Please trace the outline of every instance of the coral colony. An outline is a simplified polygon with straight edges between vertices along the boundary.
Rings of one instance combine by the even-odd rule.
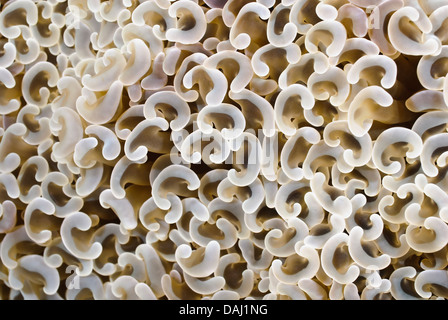
[[[375,299],[445,299],[448,291],[448,4],[439,0],[52,0],[2,0],[0,16],[0,293],[2,299],[221,299],[366,300]],[[267,312],[259,306],[227,306],[226,313]],[[185,305],[182,313],[211,316],[212,308]]]

